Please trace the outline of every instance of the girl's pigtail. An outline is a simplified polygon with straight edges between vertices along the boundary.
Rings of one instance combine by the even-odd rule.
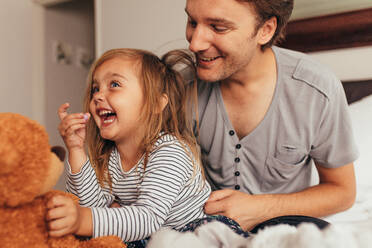
[[[173,50],[162,56],[161,61],[165,67],[165,71],[166,87],[168,87],[167,93],[169,98],[169,104],[170,116],[166,117],[167,121],[165,128],[173,126],[174,130],[168,130],[182,141],[186,151],[191,152],[192,156],[190,158],[194,157],[193,161],[194,169],[193,175],[200,169],[204,177],[204,174],[200,159],[200,153],[194,132],[198,133],[199,127],[198,121],[197,100],[197,90],[196,75],[195,56],[188,50]],[[194,118],[196,119],[196,127],[194,130],[193,119],[193,114],[195,114]],[[189,146],[187,149],[185,145]]]

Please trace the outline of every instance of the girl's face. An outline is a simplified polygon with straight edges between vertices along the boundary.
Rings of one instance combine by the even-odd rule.
[[[144,102],[143,91],[136,70],[139,64],[122,57],[115,57],[106,61],[95,70],[93,77],[92,94],[92,98],[90,102],[90,111],[100,131],[101,137],[115,142],[117,144],[121,142],[126,142],[135,138],[139,135],[139,126],[140,128],[139,118]]]

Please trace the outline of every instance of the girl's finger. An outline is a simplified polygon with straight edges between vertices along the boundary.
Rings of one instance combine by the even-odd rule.
[[[64,207],[62,205],[61,207],[57,207],[55,208],[49,209],[46,215],[46,220],[49,221],[60,219],[65,217],[66,215],[66,211]]]
[[[78,122],[82,123],[87,121],[88,120],[90,115],[86,113],[72,113],[74,114],[69,114],[61,121],[62,125],[69,125],[71,123]]]
[[[76,114],[78,115],[77,118],[72,118],[66,117],[64,121],[61,122],[58,128],[59,131],[62,136],[65,136],[67,132],[67,130],[76,125],[81,124],[85,125],[87,121],[87,118],[89,119],[89,115],[88,117],[84,117],[84,115],[82,114]]]
[[[56,231],[67,228],[69,226],[67,220],[67,218],[58,218],[60,219],[55,219],[51,221],[48,222],[48,227],[50,231]]]
[[[58,109],[58,113],[60,120],[62,120],[68,115],[67,110],[69,108],[70,104],[69,103],[65,103],[61,105]]]
[[[65,130],[65,136],[68,136],[73,134],[80,129],[84,129],[86,128],[86,124],[75,124],[69,127],[69,128]]]
[[[53,196],[47,203],[47,208],[50,209],[63,206],[67,204],[70,200],[71,199],[65,196],[59,195],[55,195],[57,196]]]
[[[71,228],[66,227],[58,230],[50,230],[49,232],[49,236],[54,237],[60,237],[65,235],[70,234],[72,233],[70,229]]]

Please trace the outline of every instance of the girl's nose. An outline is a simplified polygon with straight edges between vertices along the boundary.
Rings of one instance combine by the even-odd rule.
[[[194,29],[188,30],[189,34],[188,32],[189,49],[193,52],[195,53],[209,49],[210,43],[209,39],[210,40],[208,36],[208,32],[198,25]]]
[[[93,96],[93,100],[96,102],[102,102],[104,99],[104,95],[102,91],[97,91],[99,92],[95,92]]]

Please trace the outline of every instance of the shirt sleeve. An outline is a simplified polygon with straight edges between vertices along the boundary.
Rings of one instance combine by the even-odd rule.
[[[66,190],[71,193],[75,195],[79,198],[79,202],[81,206],[88,207],[103,207],[111,205],[115,198],[106,188],[102,188],[98,182],[95,172],[91,165],[88,159],[77,174],[72,174],[70,169],[70,165],[68,163],[68,168],[66,172],[67,177],[66,184]]]
[[[131,206],[123,206],[119,208],[92,208],[93,224],[93,237],[109,235],[117,235],[124,241],[131,241],[143,239],[149,236],[161,227],[167,219],[172,207],[178,198],[182,189],[192,175],[193,167],[190,159],[181,146],[166,146],[158,150],[155,155],[151,155],[140,185],[138,185],[139,195],[138,199]],[[178,211],[182,212],[182,208]]]
[[[324,107],[319,129],[316,133],[315,139],[311,148],[310,154],[314,161],[325,167],[334,168],[342,166],[351,163],[356,160],[358,156],[358,152],[353,135],[353,134],[346,97],[341,83],[337,80],[334,84],[335,86],[331,95],[329,95],[328,100]]]

